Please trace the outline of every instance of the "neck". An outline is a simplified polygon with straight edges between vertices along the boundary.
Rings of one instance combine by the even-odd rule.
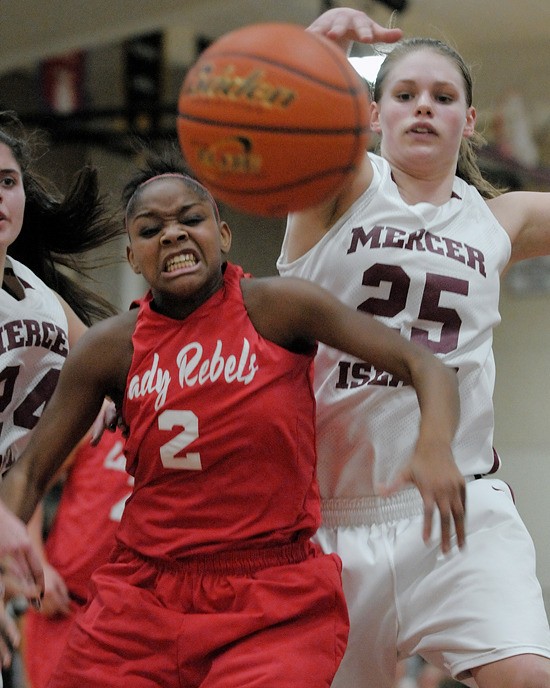
[[[152,309],[161,314],[174,319],[183,320],[205,303],[216,292],[223,286],[223,274],[221,273],[213,280],[203,285],[199,290],[191,292],[187,294],[180,292],[173,294],[162,292],[152,288],[151,290],[153,298],[151,305]]]
[[[392,165],[392,177],[398,188],[401,196],[407,204],[412,205],[420,202],[424,202],[439,206],[449,201],[452,196],[455,173],[449,173],[445,175],[435,176],[427,176],[423,177],[412,174]]]

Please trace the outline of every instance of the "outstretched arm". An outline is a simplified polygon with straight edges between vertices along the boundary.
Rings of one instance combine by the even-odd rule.
[[[346,183],[342,188],[335,190],[335,194],[317,206],[293,213],[288,217],[286,238],[288,259],[292,261],[300,257],[316,244],[351,205],[369,186],[373,177],[372,165],[366,151],[364,157]],[[335,8],[323,13],[306,30],[322,35],[336,43],[345,52],[349,52],[353,41],[368,43],[376,43],[381,42],[392,43],[402,38],[402,31],[398,29],[386,29],[375,22],[363,12],[348,8]]]
[[[465,481],[455,463],[451,447],[459,419],[458,385],[455,372],[447,367],[425,347],[414,344],[367,314],[346,306],[327,291],[311,282],[295,278],[286,277],[257,280],[243,280],[242,287],[249,314],[256,328],[267,338],[290,349],[296,341],[319,341],[370,363],[377,369],[389,372],[414,388],[418,398],[421,414],[419,433],[414,453],[394,485],[381,488],[381,493],[387,494],[408,482],[416,485],[422,496],[425,508],[424,539],[429,540],[435,509],[439,511],[442,533],[442,549],[445,553],[450,549],[453,523],[459,547],[465,543],[464,519],[465,513]]]
[[[504,193],[488,201],[488,206],[509,235],[512,243],[512,251],[510,263],[550,254],[550,192],[518,191]]]

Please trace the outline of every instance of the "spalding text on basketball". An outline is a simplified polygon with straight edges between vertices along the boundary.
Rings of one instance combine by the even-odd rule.
[[[266,74],[260,70],[254,70],[245,75],[240,75],[236,73],[234,65],[227,65],[219,73],[215,72],[214,67],[210,64],[205,64],[197,73],[195,78],[186,82],[184,91],[186,95],[198,95],[213,98],[226,98],[232,100],[237,100],[267,108],[277,107],[283,109],[288,108],[296,98],[296,92],[290,89],[273,84],[264,78]]]

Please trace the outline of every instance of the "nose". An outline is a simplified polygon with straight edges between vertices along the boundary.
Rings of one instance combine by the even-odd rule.
[[[185,241],[189,236],[187,230],[182,226],[176,223],[167,226],[161,236],[161,243],[164,245],[168,245],[174,242]]]
[[[418,96],[416,106],[416,110],[418,114],[432,114],[432,106],[431,99],[428,93],[422,91]]]

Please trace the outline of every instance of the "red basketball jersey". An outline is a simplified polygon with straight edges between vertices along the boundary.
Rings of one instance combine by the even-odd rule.
[[[115,433],[105,432],[98,446],[93,448],[87,440],[78,448],[66,480],[53,524],[45,545],[46,554],[49,562],[63,577],[73,598],[82,601],[86,600],[89,580],[93,571],[107,560],[110,552],[115,544],[115,532],[119,524],[126,499],[131,493],[133,479],[125,472],[125,458],[122,451],[124,441],[119,431]]]
[[[128,378],[123,411],[131,430],[125,449],[128,469],[135,477],[135,489],[127,504],[118,533],[119,541],[146,556],[166,559],[238,549],[256,548],[284,544],[313,534],[319,525],[318,487],[316,482],[315,409],[312,382],[314,351],[300,354],[291,352],[263,338],[252,325],[243,302],[240,281],[245,277],[241,268],[228,263],[222,288],[184,320],[175,320],[152,311],[150,294],[142,300],[133,338],[134,354]]]

